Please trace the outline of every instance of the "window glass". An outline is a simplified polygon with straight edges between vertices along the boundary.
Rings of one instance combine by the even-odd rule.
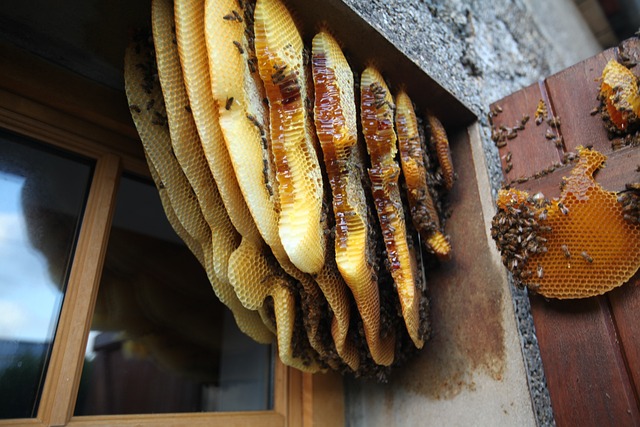
[[[63,154],[8,133],[0,133],[0,419],[35,417],[67,281],[71,262],[92,173],[92,166],[88,161]]]
[[[124,175],[120,184],[112,227],[86,354],[75,415],[95,415],[180,412],[265,410],[271,408],[272,372],[272,348],[254,342],[238,330],[231,314],[217,299],[202,267],[173,231],[165,217],[157,191],[151,183]]]

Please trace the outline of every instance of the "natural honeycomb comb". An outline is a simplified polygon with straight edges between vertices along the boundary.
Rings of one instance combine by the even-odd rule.
[[[604,68],[602,74],[602,79],[599,96],[604,104],[603,117],[608,120],[620,131],[624,131],[628,130],[629,126],[633,126],[638,123],[640,112],[640,95],[638,92],[638,81],[634,74],[627,68],[612,58]]]
[[[323,188],[321,173],[315,147],[315,135],[309,131],[307,110],[304,105],[309,99],[307,84],[307,71],[303,64],[303,45],[301,37],[291,16],[285,6],[279,0],[261,0],[256,3],[255,18],[255,47],[259,72],[265,87],[270,109],[271,150],[275,164],[280,202],[279,234],[284,247],[292,263],[302,271],[311,274],[319,272],[324,264],[324,253],[325,239],[321,223]]]
[[[243,306],[251,310],[257,310],[263,306],[267,297],[272,297],[275,303],[276,315],[276,325],[279,353],[284,363],[289,364],[303,370],[313,372],[319,370],[316,362],[306,365],[298,360],[294,360],[289,328],[295,316],[295,300],[291,300],[291,290],[285,286],[288,292],[281,288],[291,280],[279,266],[274,258],[266,256],[259,246],[257,247],[247,240],[243,240],[237,250],[232,254],[229,264],[229,279],[237,295]],[[284,302],[284,306],[279,305]]]
[[[364,331],[371,355],[376,363],[390,365],[394,358],[394,344],[391,336],[382,342],[380,336],[380,309],[378,289],[372,264],[375,256],[370,253],[374,243],[368,240],[367,204],[364,190],[361,185],[361,169],[357,167],[363,164],[357,145],[357,129],[353,74],[336,41],[327,32],[321,32],[314,37],[312,45],[312,64],[315,87],[315,100],[314,115],[317,133],[324,155],[324,163],[333,196],[332,203],[336,226],[335,247],[335,257],[338,269],[352,293],[363,321]]]
[[[371,162],[368,172],[372,187],[373,196],[385,243],[389,265],[400,299],[403,317],[410,336],[416,347],[422,348],[424,342],[420,334],[420,318],[419,314],[421,295],[415,280],[417,262],[408,244],[404,214],[398,184],[400,169],[395,159],[397,149],[393,114],[395,107],[387,86],[379,72],[374,67],[367,67],[361,75],[361,116],[363,131]]]
[[[455,174],[449,148],[449,142],[444,127],[440,121],[435,115],[428,113],[427,118],[431,131],[431,141],[435,148],[441,170],[445,189],[450,191],[453,187],[453,184],[455,180]]]
[[[153,77],[156,71],[152,53],[152,47],[144,43],[149,38],[142,34],[137,41],[128,46],[125,55],[125,90],[130,105],[146,106],[137,113],[132,114],[133,120],[142,142],[146,157],[149,162],[153,178],[160,191],[162,201],[170,219],[175,218],[178,222],[172,224],[177,233],[182,237],[196,255],[200,254],[204,266],[214,291],[220,300],[230,308],[240,329],[257,341],[265,343],[271,341],[272,335],[262,322],[257,312],[250,311],[243,307],[229,284],[220,280],[213,272],[213,256],[211,231],[204,218],[194,194],[172,151],[169,129],[166,125],[164,102],[160,89]]]
[[[204,155],[192,114],[185,107],[190,104],[182,75],[177,45],[173,41],[173,3],[169,0],[152,0],[152,15],[153,33],[159,79],[164,97],[172,148],[176,158],[194,192],[205,220],[211,230],[209,237],[213,254],[212,259],[214,271],[219,280],[227,281],[227,260],[239,243],[239,237],[229,218],[213,180],[208,163]]]
[[[136,49],[127,67],[127,93],[149,164],[170,222],[204,266],[217,297],[231,309],[241,330],[260,342],[271,342],[276,335],[279,356],[285,364],[312,372],[329,368],[384,380],[392,368],[423,346],[428,327],[428,306],[424,292],[426,284],[412,244],[417,235],[405,215],[399,184],[393,98],[379,73],[370,67],[361,75],[362,124],[367,145],[359,144],[354,76],[337,43],[325,30],[313,38],[312,75],[302,41],[291,15],[280,0],[152,0],[154,28],[163,96],[156,97],[154,58]],[[415,115],[407,95],[398,96],[398,125],[405,172],[412,208],[421,203],[431,210],[425,224],[431,247],[443,258],[448,250],[433,201],[428,206],[429,158],[410,142],[418,140]],[[431,138],[440,163],[442,179],[435,188],[450,188],[455,178],[444,128],[432,119]],[[165,341],[136,342],[140,351],[166,348]],[[166,363],[181,365],[180,354],[168,354]],[[155,308],[158,313],[172,311],[168,300]]]
[[[185,110],[191,110],[200,138],[202,147],[223,202],[233,224],[241,236],[261,245],[262,239],[251,216],[238,184],[220,126],[218,107],[212,94],[204,29],[204,0],[185,0],[174,2],[175,14],[176,38],[185,85],[189,99],[189,103]]]
[[[498,202],[499,211],[493,221],[492,234],[503,255],[503,260],[507,266],[521,282],[537,292],[549,298],[581,298],[602,294],[625,283],[640,268],[640,224],[624,220],[624,206],[619,201],[616,193],[605,191],[593,178],[594,172],[604,164],[606,157],[597,151],[578,147],[579,161],[571,172],[559,199],[550,203],[529,197],[527,193],[514,190],[501,190]]]
[[[245,41],[245,22],[225,20],[224,16],[237,8],[236,0],[223,0],[217,1],[207,0],[205,4],[205,29],[212,94],[218,105],[221,127],[236,178],[250,212],[263,239],[273,250],[277,257],[284,252],[278,233],[278,216],[277,195],[274,190],[275,181],[271,159],[268,149],[268,135],[263,135],[264,124],[268,122],[268,114],[262,102],[264,92],[259,78],[251,73],[248,64],[248,41]]]
[[[450,257],[451,246],[446,236],[442,233],[438,214],[427,183],[427,173],[424,161],[425,153],[422,146],[419,133],[417,120],[411,100],[403,90],[396,97],[396,125],[402,170],[407,188],[407,192],[411,215],[415,227],[421,234],[429,249],[441,259],[446,259]]]

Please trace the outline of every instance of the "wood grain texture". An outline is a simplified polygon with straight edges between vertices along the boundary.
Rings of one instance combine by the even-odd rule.
[[[506,146],[499,148],[500,157],[506,182],[510,181],[523,176],[530,176],[549,165],[561,161],[561,156],[554,144],[545,138],[546,123],[535,125],[535,113],[539,100],[547,98],[542,85],[535,83],[493,104],[491,109],[501,108],[502,112],[493,118],[494,126],[498,129],[502,126],[509,128],[515,128],[521,121],[524,115],[528,115],[529,119],[523,130],[518,131],[516,138],[506,140]],[[507,172],[507,154],[511,152],[511,170]]]
[[[564,138],[565,146],[567,151],[574,151],[578,145],[587,146],[592,145],[594,149],[608,155],[612,150],[600,115],[590,115],[590,111],[599,105],[597,98],[600,86],[599,79],[608,60],[615,56],[610,49],[588,60],[575,65],[548,78],[546,84],[552,96],[555,111],[561,120],[561,128]]]
[[[640,303],[639,273],[628,283],[604,296],[584,300],[548,301],[535,295],[530,300],[542,358],[556,420],[559,426],[584,425],[640,425],[640,324],[637,320]],[[530,86],[493,104],[492,110],[499,104],[504,111],[493,122],[499,124],[535,110],[536,86],[550,108],[550,115],[560,116],[561,122],[559,133],[564,138],[564,146],[559,148],[556,160],[547,150],[540,150],[540,132],[521,132],[504,147],[500,149],[503,171],[507,182],[518,176],[531,176],[560,160],[565,153],[575,150],[578,145],[591,145],[608,156],[606,166],[596,174],[596,180],[608,191],[621,191],[626,182],[638,181],[640,177],[636,169],[640,162],[640,147],[628,147],[613,151],[599,114],[594,116],[589,113],[598,104],[599,78],[607,61],[616,56],[616,51],[611,49],[549,77],[542,84]],[[562,177],[568,175],[573,165],[569,164],[553,170],[550,174],[513,185],[532,194],[542,192],[549,198],[559,196]],[[512,153],[512,172],[507,174],[505,158],[508,151]],[[638,42],[624,44],[628,54],[639,47]],[[546,122],[537,127],[544,133],[549,126]]]
[[[613,290],[608,296],[612,310],[615,323],[616,331],[618,334],[630,377],[635,390],[636,400],[640,394],[640,322],[638,322],[638,313],[640,313],[640,271],[624,286]]]
[[[611,316],[605,297],[568,301],[546,300],[537,296],[531,299],[532,311],[548,385],[556,420],[558,426],[588,425],[607,426],[638,425],[640,421],[640,414],[613,327]]]

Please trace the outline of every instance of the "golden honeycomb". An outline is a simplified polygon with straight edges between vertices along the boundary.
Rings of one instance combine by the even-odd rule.
[[[549,202],[542,196],[531,197],[525,192],[514,190],[501,190],[498,201],[498,212],[493,220],[492,235],[501,251],[504,263],[520,282],[536,292],[548,298],[583,298],[602,294],[628,281],[640,267],[640,224],[625,217],[627,208],[619,200],[618,193],[605,191],[594,179],[593,175],[605,162],[606,156],[596,151],[578,147],[579,160],[567,180],[559,199]]]
[[[432,168],[427,149],[403,163],[405,177],[395,158],[397,152],[395,127],[399,129],[401,144],[419,139],[420,127],[407,94],[399,94],[397,118],[394,99],[381,74],[371,67],[363,72],[361,82],[363,136],[358,134],[354,73],[337,42],[326,28],[314,37],[310,51],[306,49],[291,14],[280,0],[212,0],[190,1],[152,0],[153,39],[141,33],[127,50],[125,60],[126,93],[149,167],[170,223],[203,266],[217,298],[231,310],[241,330],[260,343],[276,342],[279,358],[286,364],[308,372],[330,369],[384,380],[390,370],[423,346],[429,324],[425,282],[412,240],[418,234],[406,217],[404,202],[439,194],[440,186],[450,189],[455,179],[445,130],[434,115],[428,118],[439,172]],[[177,366],[179,356],[168,351],[167,341],[139,337],[127,346],[133,352],[158,352],[157,359]],[[440,200],[430,199],[430,244],[434,251],[450,250],[438,223]],[[97,309],[101,322],[109,325],[121,320],[106,306]],[[156,315],[171,314],[170,300],[152,307]],[[443,176],[437,191],[428,187],[437,173]],[[146,326],[132,321],[122,327],[135,331]],[[127,296],[114,287],[113,302]],[[411,193],[420,177],[419,193]],[[402,193],[407,182],[409,194]]]
[[[612,58],[607,64],[603,70],[599,97],[602,101],[604,105],[603,112],[603,117],[606,121],[611,122],[618,131],[628,131],[630,127],[637,125],[640,113],[640,95],[638,91],[638,81],[634,74],[627,68]]]
[[[419,133],[417,120],[411,100],[405,92],[401,91],[396,98],[396,124],[401,164],[404,175],[411,215],[415,226],[422,236],[428,248],[441,259],[446,259],[450,258],[451,247],[447,237],[442,233],[438,213],[427,183],[427,173],[424,160],[425,156],[424,149]],[[437,153],[444,152],[440,156],[441,167],[446,178],[445,184],[449,189],[453,184],[454,175],[448,148],[448,140],[440,123],[436,124],[435,116],[431,121],[432,136],[435,141]]]

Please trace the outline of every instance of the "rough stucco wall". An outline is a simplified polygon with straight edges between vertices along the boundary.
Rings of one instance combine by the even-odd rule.
[[[491,191],[494,198],[502,182],[497,150],[489,137],[490,132],[486,118],[490,103],[599,52],[600,48],[571,0],[414,0],[398,1],[370,0],[343,0],[445,88],[459,98],[479,117],[481,137],[491,184]],[[512,288],[514,306],[531,390],[532,402],[536,420],[539,425],[553,424],[553,418],[543,373],[526,293]],[[389,403],[378,399],[378,394],[357,381],[346,380],[346,420],[348,426],[388,424],[388,420],[372,419],[367,410],[372,405],[384,406]],[[420,418],[420,409],[416,407],[415,421],[428,425],[428,420]]]

